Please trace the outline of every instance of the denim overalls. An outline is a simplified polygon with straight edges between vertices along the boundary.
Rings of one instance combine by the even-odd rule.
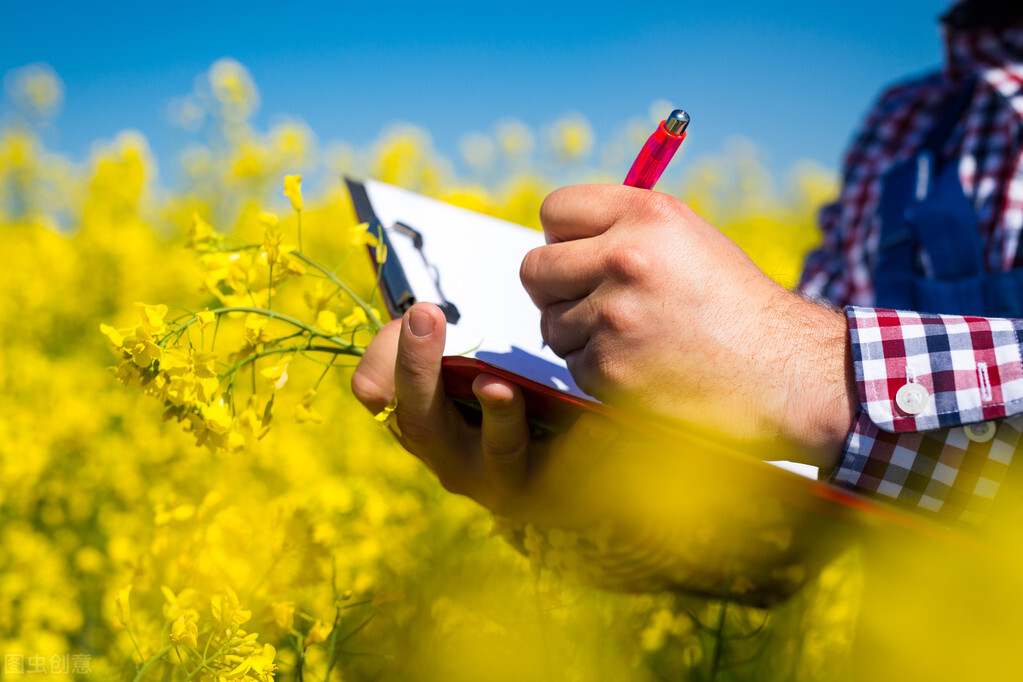
[[[919,152],[896,165],[882,177],[879,209],[881,222],[878,256],[874,277],[877,307],[923,312],[992,317],[1023,318],[1023,269],[985,273],[982,241],[974,208],[965,195],[959,179],[957,162],[941,158],[940,151],[968,107],[976,83],[970,81],[962,90],[927,136]],[[922,266],[925,262],[929,265],[927,273]]]

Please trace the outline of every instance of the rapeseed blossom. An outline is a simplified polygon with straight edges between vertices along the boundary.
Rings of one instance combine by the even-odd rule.
[[[352,400],[347,384],[358,354],[386,319],[365,250],[380,240],[354,217],[350,203],[336,184],[317,191],[313,134],[294,121],[261,131],[253,120],[261,97],[245,66],[228,58],[215,63],[179,101],[183,124],[210,134],[184,153],[182,187],[157,187],[155,159],[140,134],[121,134],[80,165],[48,150],[31,122],[57,115],[64,87],[50,69],[11,79],[25,121],[0,130],[0,214],[8,265],[1,270],[0,378],[7,396],[0,425],[0,653],[85,656],[96,679],[178,680],[267,679],[467,679],[656,679],[702,675],[713,660],[740,662],[757,646],[772,643],[758,670],[779,670],[790,679],[824,679],[848,653],[858,594],[856,557],[837,562],[797,601],[766,618],[764,610],[735,605],[710,610],[705,599],[669,594],[624,595],[593,592],[572,578],[588,576],[587,551],[608,551],[611,532],[508,527],[463,498],[450,495]],[[408,126],[389,131],[367,151],[337,153],[362,167],[349,169],[536,228],[542,198],[560,181],[533,170],[565,161],[578,174],[599,146],[587,122],[573,118],[553,139],[516,120],[501,121],[486,135],[490,180],[467,182],[433,149],[427,132]],[[814,206],[834,189],[834,178],[815,167],[802,168],[790,197],[772,195],[751,150],[733,150],[664,190],[689,196],[778,279],[793,281],[802,251],[812,243]],[[496,532],[521,542],[524,555],[488,536]],[[743,194],[729,195],[733,175],[741,175]],[[594,168],[594,178],[618,171]]]

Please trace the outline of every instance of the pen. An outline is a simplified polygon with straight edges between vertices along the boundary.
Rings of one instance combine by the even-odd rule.
[[[633,164],[624,182],[625,185],[648,190],[654,186],[684,139],[686,129],[690,121],[689,115],[681,109],[676,109],[664,120],[647,140]]]

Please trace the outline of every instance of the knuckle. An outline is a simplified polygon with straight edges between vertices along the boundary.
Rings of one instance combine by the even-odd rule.
[[[517,511],[518,507],[515,497],[507,492],[502,490],[494,490],[487,494],[485,499],[478,501],[489,510],[499,516],[511,516]]]
[[[434,362],[428,357],[421,353],[415,353],[405,352],[399,354],[398,360],[396,364],[396,378],[405,382],[413,382],[423,377],[427,377],[431,375],[434,369]]]
[[[540,262],[543,257],[543,247],[538,247],[528,251],[521,263],[519,271],[519,278],[524,287],[531,293],[531,286],[535,283],[537,276],[542,270],[540,267]]]
[[[580,388],[588,394],[598,398],[606,396],[613,392],[620,383],[622,376],[622,364],[614,354],[596,340],[590,343],[582,352],[574,355],[569,362],[569,369]]]
[[[669,220],[677,217],[681,214],[684,204],[678,199],[670,195],[659,192],[650,192],[645,195],[640,195],[641,203],[639,210],[645,218],[655,220]]]
[[[481,444],[484,452],[499,465],[514,462],[521,454],[521,444],[510,440],[497,438],[484,434],[481,439]]]
[[[402,439],[406,444],[410,450],[417,454],[426,450],[431,441],[436,437],[435,429],[428,423],[415,419],[411,419],[402,416],[401,410],[396,411],[398,426],[402,435]]]
[[[560,188],[555,190],[546,196],[541,204],[539,212],[540,219],[542,224],[559,214],[561,205],[564,203],[567,188]]]
[[[654,262],[654,257],[645,243],[631,243],[627,242],[606,253],[605,260],[605,265],[610,275],[619,281],[627,283],[635,283],[644,280],[649,273]]]
[[[632,305],[628,304],[627,299],[617,299],[612,302],[604,304],[597,309],[597,324],[600,329],[620,334],[630,332],[640,326],[641,318]]]
[[[556,352],[557,352],[555,345],[555,327],[554,316],[549,307],[545,306],[541,311],[540,327],[542,340]]]
[[[352,392],[358,401],[365,406],[369,407],[369,405],[380,397],[377,395],[379,387],[376,382],[372,380],[360,366],[353,372],[350,383]]]
[[[450,471],[443,469],[437,469],[434,473],[439,483],[443,489],[452,494],[461,495],[466,495],[467,490],[463,477],[457,475]]]

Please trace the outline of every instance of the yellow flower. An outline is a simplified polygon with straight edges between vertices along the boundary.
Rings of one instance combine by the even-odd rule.
[[[110,368],[114,373],[117,379],[122,385],[127,386],[137,384],[141,378],[138,367],[135,365],[133,360],[128,360],[123,362],[115,368]]]
[[[213,618],[223,626],[227,628],[243,624],[251,618],[251,611],[241,608],[236,593],[229,587],[225,587],[224,592],[213,596],[211,600],[211,610]]]
[[[310,628],[310,629],[305,640],[304,647],[308,647],[308,646],[326,641],[331,631],[329,627],[318,619]]]
[[[156,508],[156,513],[154,519],[154,525],[161,526],[173,522],[181,522],[186,521],[194,517],[195,513],[195,506],[188,504],[175,506],[170,508],[165,504],[159,503]],[[180,612],[169,616],[166,604],[164,608],[165,617],[172,619],[182,615]],[[167,587],[163,587],[165,599],[168,595]],[[171,592],[169,596],[174,596]]]
[[[303,292],[303,296],[306,303],[313,311],[320,311],[325,309],[336,292],[336,289],[332,291],[328,291],[325,287],[322,280],[317,280],[314,290],[310,291],[308,290]]]
[[[113,345],[119,349],[123,347],[124,338],[118,330],[106,324],[100,324],[100,331],[110,340]]]
[[[258,398],[254,395],[250,395],[248,399],[246,407],[239,416],[239,423],[242,428],[248,431],[260,441],[268,432],[272,416],[273,399],[269,401],[263,410],[259,410],[259,403]]]
[[[47,116],[55,114],[60,109],[63,102],[64,84],[50,66],[45,64],[32,64],[11,71],[6,74],[10,79],[9,91],[15,101],[36,115]]]
[[[272,267],[280,260],[281,254],[281,246],[283,239],[283,235],[277,230],[273,228],[269,228],[265,231],[262,254],[268,266]]]
[[[166,330],[166,325],[163,318],[165,317],[168,311],[168,306],[164,304],[154,305],[149,305],[142,303],[136,303],[142,323],[142,327],[149,333],[154,335],[163,334]]]
[[[175,620],[189,614],[194,614],[198,615],[195,607],[198,602],[198,592],[194,589],[190,588],[186,588],[176,595],[168,586],[162,586],[161,590],[167,602],[163,607],[164,616],[169,620]]]
[[[197,638],[198,632],[194,614],[189,613],[181,616],[174,621],[171,628],[170,639],[172,643],[194,649],[198,646]]]
[[[342,324],[345,329],[353,329],[365,324],[369,321],[363,308],[357,306],[353,310],[353,312],[342,320]]]
[[[216,315],[207,308],[197,314],[199,329],[202,330],[215,322]]]
[[[290,246],[286,248],[288,252],[283,253],[281,257],[281,262],[283,269],[281,272],[281,278],[291,275],[300,276],[305,274],[306,268],[303,262],[290,254]]]
[[[560,160],[567,161],[577,160],[587,155],[592,151],[594,140],[593,131],[586,119],[575,113],[555,123],[551,138],[552,147]]]
[[[338,323],[336,314],[332,311],[322,310],[317,314],[316,326],[320,329],[328,334],[337,334],[340,330]]]
[[[267,322],[267,317],[253,313],[249,313],[246,318],[245,325],[245,341],[251,347],[256,347],[270,340],[271,338],[265,329]]]
[[[260,373],[263,378],[275,389],[283,388],[288,378],[287,372],[287,368],[290,362],[290,358],[287,358],[269,368],[263,369]]]
[[[212,226],[208,223],[196,212],[192,215],[192,223],[188,230],[189,244],[190,248],[197,248],[210,245],[215,239],[216,235]]]
[[[303,211],[303,202],[301,190],[301,173],[294,175],[287,175],[284,179],[284,193],[290,200],[294,210],[297,212]]]
[[[294,414],[295,420],[299,423],[304,423],[308,422],[319,423],[323,422],[323,417],[312,407],[312,403],[317,391],[310,389],[299,402],[294,405]]]
[[[115,597],[119,622],[126,627],[131,616],[130,603],[130,593],[133,586],[129,584],[116,592]]]
[[[271,605],[276,625],[286,631],[290,629],[294,621],[295,603],[290,601],[286,602],[272,602]]]
[[[201,412],[205,427],[215,434],[223,434],[230,430],[232,422],[232,417],[226,406],[220,403],[203,406]]]
[[[161,364],[161,368],[168,378],[167,397],[175,404],[179,405],[197,402],[207,403],[212,401],[219,387],[219,381],[215,369],[216,354],[192,349],[186,352],[172,348],[165,352]]]
[[[279,223],[279,219],[277,215],[269,212],[259,212],[257,218],[261,224],[263,224],[265,228],[269,228],[276,227]]]
[[[260,652],[253,653],[246,658],[233,669],[224,676],[229,679],[241,678],[250,674],[257,679],[266,682],[272,680],[277,667],[273,662],[276,655],[276,649],[271,644],[265,644]]]
[[[397,407],[397,399],[395,396],[383,410],[374,416],[375,420],[383,424],[388,422]]]
[[[377,246],[379,242],[376,235],[369,231],[369,223],[362,223],[350,229],[351,241],[351,245],[368,245],[373,247]]]
[[[143,368],[149,367],[154,361],[162,358],[164,352],[154,341],[152,335],[142,326],[138,326],[134,334],[123,338],[124,349],[132,358],[136,365]]]

